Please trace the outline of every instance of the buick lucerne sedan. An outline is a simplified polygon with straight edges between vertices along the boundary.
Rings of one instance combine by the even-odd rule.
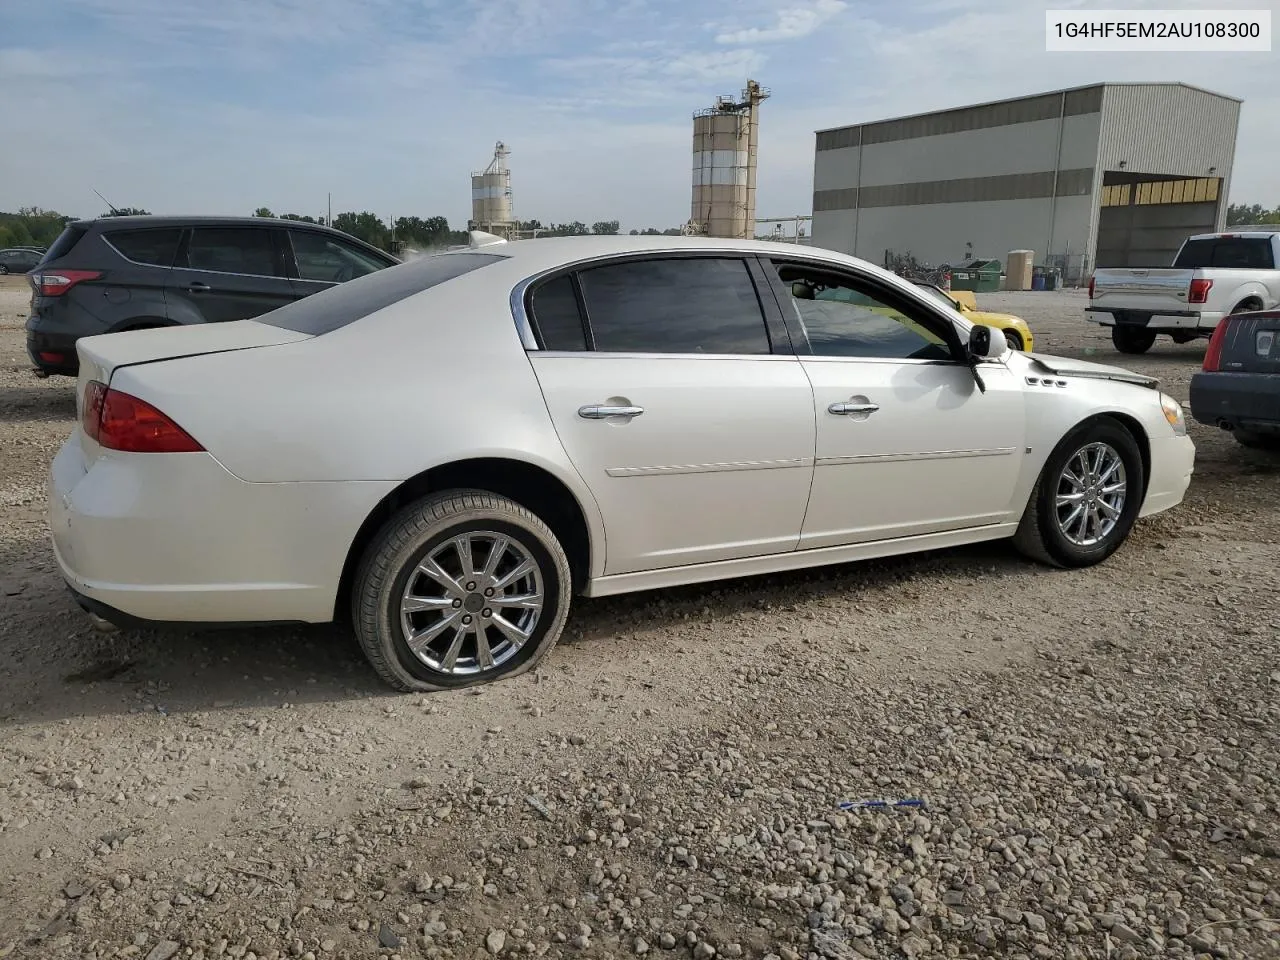
[[[1110,366],[1011,351],[1000,331],[971,322],[904,279],[853,257],[796,245],[700,238],[584,237],[510,242],[477,233],[468,247],[380,270],[249,320],[96,336],[78,340],[77,426],[51,465],[50,522],[58,562],[76,600],[102,624],[233,624],[348,620],[376,673],[401,691],[455,688],[519,674],[548,653],[563,629],[571,600],[1004,539],[1041,563],[1076,568],[1102,562],[1126,540],[1137,519],[1176,506],[1188,487],[1195,457],[1181,408],[1149,379]]]

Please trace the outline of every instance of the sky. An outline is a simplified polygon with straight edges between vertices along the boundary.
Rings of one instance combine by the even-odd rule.
[[[461,228],[470,214],[470,173],[486,166],[498,139],[509,145],[516,217],[559,222],[619,219],[624,229],[677,226],[689,217],[692,113],[756,79],[773,92],[762,108],[757,211],[764,218],[811,212],[814,130],[1105,81],[1182,81],[1244,99],[1231,201],[1280,206],[1280,48],[1274,53],[1045,53],[1045,4],[1021,0],[900,0],[891,4],[846,0],[0,0],[0,211],[33,205],[83,217],[106,211],[94,189],[116,205],[142,207],[156,213],[249,214],[262,205],[280,212],[323,214],[330,191],[334,212],[370,210],[384,217],[442,215]],[[1054,8],[1217,8],[1224,0],[1055,1]],[[1239,0],[1239,7],[1273,7],[1278,0]]]

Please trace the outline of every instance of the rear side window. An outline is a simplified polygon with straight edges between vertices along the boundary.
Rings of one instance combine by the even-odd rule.
[[[66,256],[87,233],[87,228],[83,226],[67,225],[44,256],[47,261],[51,262],[56,259]]]
[[[533,294],[532,303],[533,322],[542,349],[552,351],[582,351],[588,349],[580,311],[571,277],[563,276],[539,286]]]
[[[166,228],[164,229],[148,229],[108,232],[104,235],[106,240],[128,259],[140,263],[168,267],[174,263],[182,231],[178,228]]]
[[[1267,238],[1207,238],[1187,241],[1179,253],[1173,266],[1177,269],[1193,269],[1210,267],[1248,269],[1271,269],[1275,267],[1271,240]]]
[[[255,318],[257,322],[312,335],[320,335],[345,326],[417,293],[506,258],[500,255],[465,252],[437,254],[386,269],[353,281],[335,286]]]
[[[733,258],[655,258],[589,268],[580,273],[583,296],[596,351],[616,352],[751,355],[770,354],[771,348],[763,313],[745,260]]]
[[[247,275],[284,277],[284,273],[270,229],[251,227],[200,227],[192,230],[187,256],[187,266],[193,269]]]

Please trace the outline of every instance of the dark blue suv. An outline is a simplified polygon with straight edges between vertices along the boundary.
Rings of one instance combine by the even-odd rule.
[[[253,217],[166,217],[149,215],[109,217],[69,223],[29,278],[33,291],[27,329],[27,350],[38,376],[79,373],[75,342],[81,337],[150,327],[250,319],[341,282],[398,264],[400,260],[339,230],[305,222]]]

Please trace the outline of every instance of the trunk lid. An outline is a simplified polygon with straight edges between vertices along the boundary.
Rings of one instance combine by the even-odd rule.
[[[1230,318],[1223,334],[1222,349],[1219,370],[1225,372],[1280,374],[1280,311],[1237,314]]]
[[[1185,311],[1189,308],[1189,289],[1195,271],[1190,269],[1156,268],[1114,268],[1095,271],[1093,296],[1090,305],[1104,310],[1108,308],[1158,311],[1163,310]]]
[[[79,339],[76,343],[79,365],[76,392],[77,423],[83,423],[86,390],[90,380],[109,385],[114,371],[124,367],[186,357],[279,345],[309,339],[310,335],[246,320],[214,324],[168,327],[98,335]],[[82,444],[87,462],[91,462],[99,456],[100,447],[86,435],[82,435]]]

